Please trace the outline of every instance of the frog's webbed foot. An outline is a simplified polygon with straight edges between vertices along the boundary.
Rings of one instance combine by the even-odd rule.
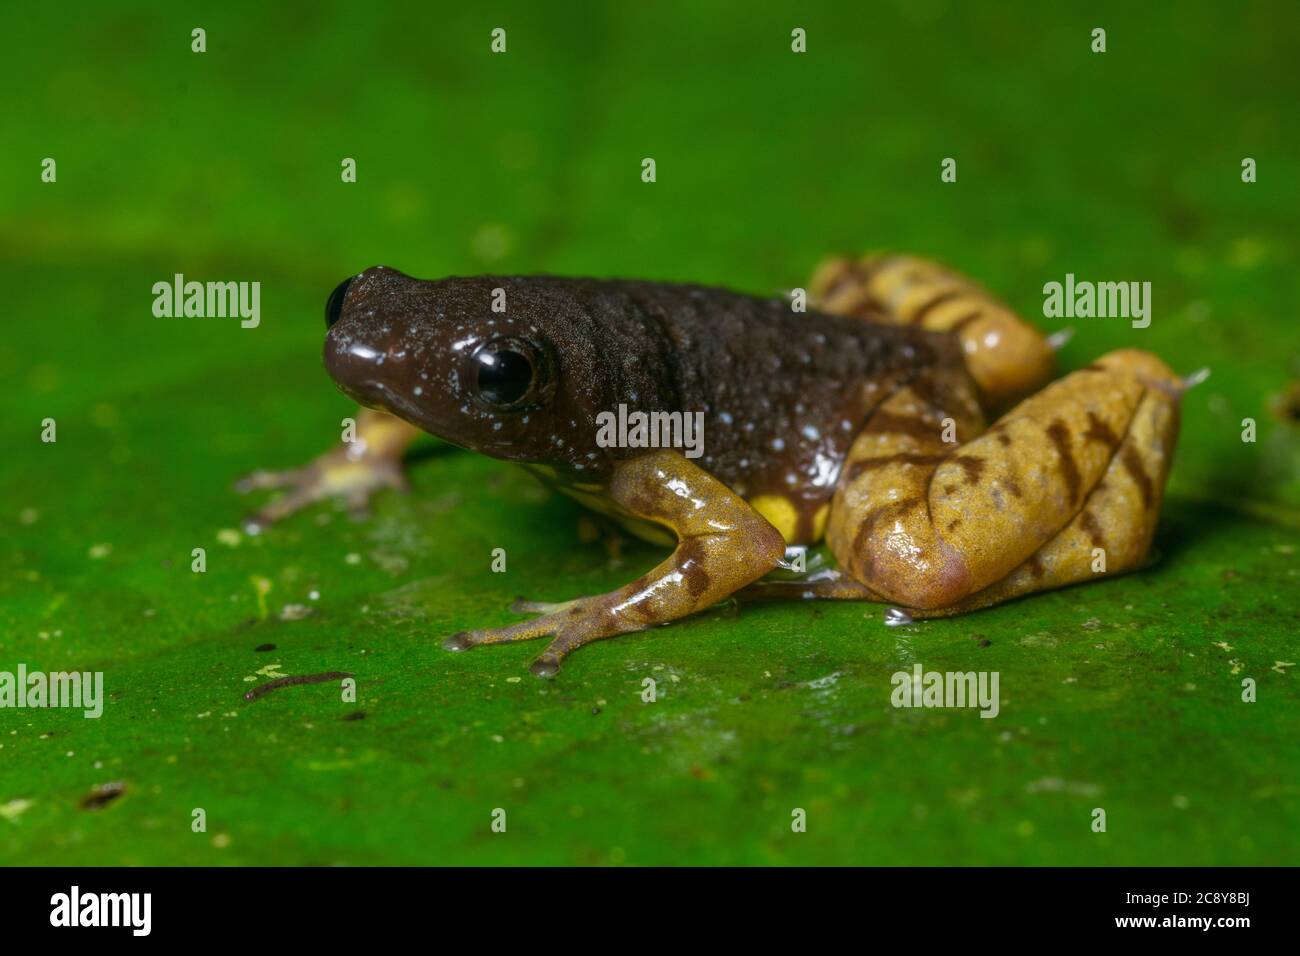
[[[355,460],[349,459],[343,449],[335,449],[315,459],[305,467],[281,471],[256,471],[239,480],[234,487],[241,493],[266,489],[286,489],[285,493],[275,498],[244,519],[244,527],[250,533],[254,533],[316,502],[329,498],[341,498],[354,513],[363,513],[374,493],[384,488],[404,490],[406,485],[399,462],[362,457]]]
[[[285,493],[275,498],[244,520],[244,528],[252,534],[316,502],[329,498],[342,499],[353,512],[364,512],[372,496],[381,489],[405,490],[406,483],[401,460],[403,452],[418,432],[414,427],[385,413],[365,409],[358,418],[355,441],[344,443],[319,456],[304,467],[279,471],[258,470],[236,481],[235,488],[240,494],[258,490],[284,489]]]
[[[672,555],[638,580],[609,593],[554,604],[526,601],[515,602],[514,609],[521,612],[542,612],[538,618],[504,627],[461,632],[443,642],[446,649],[458,651],[481,645],[516,642],[550,635],[551,641],[530,667],[540,677],[554,676],[566,655],[585,644],[619,634],[640,631],[707,608],[767,573],[784,555],[784,543],[779,532],[732,491],[677,453],[660,451],[620,464],[609,487],[611,498],[635,516],[672,526],[680,540]]]
[[[549,677],[558,672],[560,663],[569,652],[585,643],[620,631],[606,629],[612,622],[605,619],[612,610],[608,603],[618,592],[612,594],[580,598],[565,602],[553,603],[518,600],[510,606],[514,613],[541,613],[539,617],[504,627],[472,630],[457,633],[443,642],[444,650],[463,651],[476,646],[523,641],[552,636],[552,642],[532,664],[530,670],[539,677]]]

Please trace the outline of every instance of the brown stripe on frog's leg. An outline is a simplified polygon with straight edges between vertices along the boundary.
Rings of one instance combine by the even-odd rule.
[[[271,501],[244,521],[245,530],[255,533],[314,502],[331,497],[343,498],[354,510],[364,508],[374,493],[383,488],[405,489],[406,484],[400,460],[411,443],[421,432],[418,428],[388,413],[363,407],[357,416],[354,441],[341,443],[301,468],[279,471],[255,471],[236,482],[236,490],[243,493],[255,490],[289,488],[284,495]]]
[[[678,453],[661,450],[617,465],[608,488],[611,499],[637,517],[667,527],[677,534],[678,544],[672,555],[641,578],[615,591],[566,603],[564,609],[508,627],[462,632],[443,644],[450,650],[550,636],[554,639],[531,666],[537,676],[553,676],[566,654],[592,641],[665,623],[711,606],[772,570],[784,555],[785,545],[779,532],[733,491]]]
[[[934,611],[918,611],[914,616],[948,616],[994,605],[1023,595],[1130,572],[1142,566],[1148,557],[1179,430],[1179,399],[1182,386],[1163,363],[1146,353],[1128,351],[1112,353],[1102,360],[1101,370],[1122,368],[1144,380],[1147,385],[1125,435],[1097,426],[1086,433],[1087,440],[1110,445],[1115,450],[1103,477],[1088,494],[1080,511],[1066,527],[1008,576],[950,607]],[[1104,570],[1097,570],[1097,548],[1104,554]]]
[[[868,255],[857,261],[842,257],[828,260],[818,268],[810,285],[810,305],[824,312],[923,326],[927,329],[954,333],[961,341],[967,366],[978,384],[988,409],[1001,410],[1047,383],[1053,372],[1053,351],[1046,337],[986,290],[969,279],[933,261],[907,255]]]
[[[888,438],[867,430],[855,443],[835,497],[828,540],[839,562],[866,586],[904,607],[931,610],[949,608],[1006,578],[1076,518],[1083,533],[1100,528],[1105,535],[1118,509],[1090,509],[1090,519],[1080,517],[1086,503],[1114,461],[1141,488],[1138,469],[1124,464],[1126,458],[1136,463],[1134,446],[1114,443],[1119,436],[1127,436],[1147,389],[1165,387],[1174,380],[1159,361],[1142,353],[1124,352],[1105,357],[1100,371],[1077,371],[1021,403],[984,434],[946,452],[915,445],[916,439],[897,433]],[[1151,486],[1165,474],[1142,470]],[[1108,478],[1106,488],[1120,487]]]

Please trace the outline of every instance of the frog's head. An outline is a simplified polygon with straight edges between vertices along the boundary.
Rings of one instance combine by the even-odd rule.
[[[579,295],[562,280],[489,277],[418,280],[389,268],[377,266],[339,284],[327,302],[324,360],[327,371],[343,391],[363,405],[385,410],[444,440],[495,457],[517,461],[598,467],[600,452],[587,441],[591,434],[586,427],[600,384],[594,345],[584,331],[590,318]]]

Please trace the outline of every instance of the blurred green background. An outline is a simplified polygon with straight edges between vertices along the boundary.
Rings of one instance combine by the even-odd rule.
[[[1300,491],[1296,64],[1299,20],[1294,3],[1000,5],[925,1],[866,4],[232,4],[186,11],[183,4],[59,4],[6,9],[0,251],[6,322],[1,340],[0,669],[104,670],[109,701],[99,721],[61,710],[0,710],[0,861],[49,864],[696,863],[1294,864],[1300,836],[1297,603]],[[1184,373],[1208,364],[1213,376],[1185,399],[1182,440],[1151,570],[958,618],[889,630],[877,605],[733,607],[580,651],[549,684],[527,673],[535,643],[447,655],[439,641],[464,626],[506,624],[515,595],[556,600],[617,587],[659,560],[658,550],[628,543],[621,560],[577,537],[579,510],[508,466],[427,443],[411,468],[412,495],[383,494],[363,522],[323,504],[253,540],[231,533],[252,503],[230,490],[242,472],[297,465],[332,444],[350,407],[320,369],[323,300],[342,277],[379,262],[418,275],[542,272],[700,281],[766,294],[800,284],[823,255],[876,248],[907,250],[951,262],[1040,322],[1043,283],[1076,276],[1153,283],[1153,324],[1084,318],[1060,359],[1067,370],[1117,346],[1153,349]],[[998,670],[1002,712],[893,710],[889,675],[918,661],[931,670]],[[190,278],[262,282],[262,321],[153,318],[151,285],[180,271]],[[286,688],[250,704],[241,695],[269,675],[354,671],[360,698],[345,705],[332,685]],[[83,798],[114,780],[126,791],[102,806]],[[489,573],[492,548],[508,550],[508,574]],[[492,28],[507,29],[507,54],[488,51]],[[941,184],[939,162],[957,158],[958,182]],[[58,420],[58,443],[39,441],[43,418]],[[808,53],[790,52],[792,28],[807,30]],[[1242,158],[1258,161],[1258,183],[1241,183]],[[342,158],[357,159],[358,182],[340,182]],[[57,183],[40,182],[42,158],[57,159]],[[207,30],[207,53],[191,53],[191,28]],[[640,701],[645,676],[659,680],[658,702]],[[207,548],[208,572],[190,572],[194,547]],[[1240,702],[1242,678],[1258,682],[1258,702]],[[1091,832],[1092,808],[1107,810],[1108,833]],[[794,807],[808,811],[807,833],[790,832]],[[640,181],[642,158],[657,160],[657,183]],[[1241,442],[1244,417],[1258,421],[1258,442]],[[1089,50],[1096,26],[1107,29],[1107,53]],[[496,807],[507,810],[507,833],[488,828]],[[192,809],[206,810],[207,832],[191,832]]]

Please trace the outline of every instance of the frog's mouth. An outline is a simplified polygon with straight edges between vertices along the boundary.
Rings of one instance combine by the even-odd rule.
[[[415,409],[411,407],[399,396],[382,383],[376,382],[365,382],[354,385],[338,383],[339,389],[362,406],[381,411],[409,420],[415,415]]]
[[[426,416],[400,384],[395,388],[392,379],[401,379],[400,364],[393,362],[385,369],[386,360],[397,357],[358,341],[338,341],[333,331],[327,337],[324,353],[324,362],[327,372],[342,392],[363,406],[387,412],[427,430]]]

